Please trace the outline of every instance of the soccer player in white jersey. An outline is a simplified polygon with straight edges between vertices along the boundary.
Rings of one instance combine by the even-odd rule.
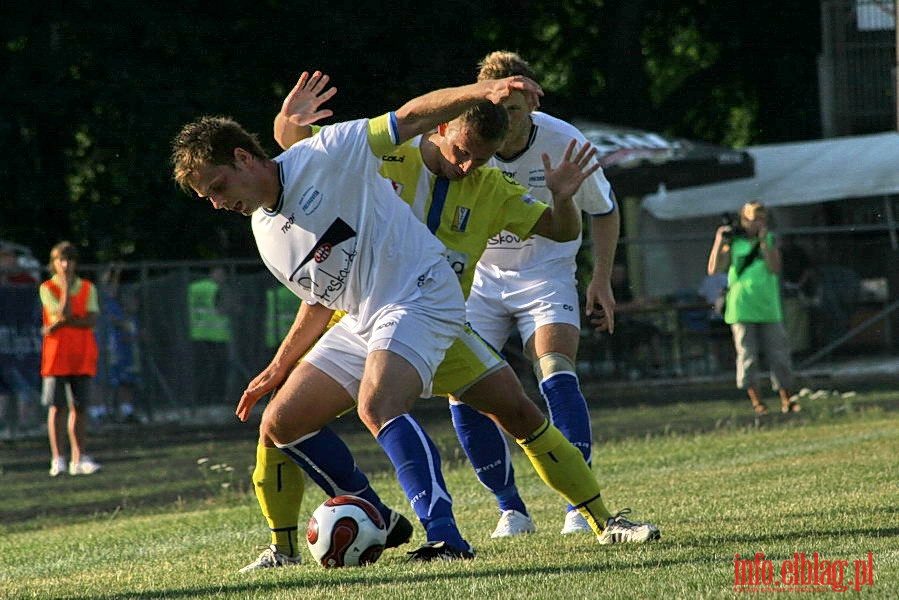
[[[579,299],[576,284],[576,256],[582,240],[560,243],[541,237],[522,238],[505,231],[493,239],[479,261],[471,293],[467,301],[467,315],[472,327],[494,347],[503,348],[514,328],[518,330],[553,422],[590,464],[592,439],[590,416],[575,370],[580,330]],[[541,155],[558,156],[573,138],[584,144],[585,138],[573,125],[536,110],[537,106],[523,95],[514,93],[502,102],[510,114],[510,131],[490,163],[515,179],[537,198],[552,206],[552,198],[546,187]],[[496,495],[502,514],[496,533],[514,534],[527,528],[530,516],[514,484],[514,472],[507,458],[505,438],[492,421],[461,403],[450,406],[457,432],[483,483]],[[609,281],[619,234],[620,218],[611,187],[600,169],[584,182],[574,199],[578,207],[589,215],[594,263],[592,280],[586,291],[586,313],[598,327],[613,332],[615,301]],[[500,51],[487,55],[480,64],[479,80],[518,75],[535,78],[530,66],[516,53]],[[592,531],[585,519],[569,505],[562,530],[563,534]],[[485,465],[502,465],[498,468],[482,469]]]
[[[238,405],[237,414],[244,421],[257,401],[268,392],[276,391],[264,412],[260,430],[296,461],[305,439],[354,406],[396,468],[399,481],[427,533],[428,542],[412,555],[419,560],[471,558],[474,552],[456,527],[436,448],[408,412],[416,397],[429,395],[431,378],[449,345],[463,338],[464,303],[453,272],[442,253],[443,248],[377,173],[380,146],[391,146],[438,126],[485,98],[496,104],[518,89],[535,95],[540,89],[524,77],[431,92],[378,119],[335,124],[311,139],[295,145],[275,160],[269,160],[255,138],[229,119],[206,117],[184,127],[172,146],[175,177],[182,187],[210,200],[215,207],[252,215],[254,235],[263,260],[275,276],[304,300],[296,320],[269,366],[249,384]],[[584,488],[565,497],[578,503],[593,521],[609,514],[579,453],[526,397],[482,399],[475,394],[476,407],[492,415],[517,440],[547,484]],[[571,150],[556,170],[575,174],[561,177],[561,196],[569,199],[585,176],[580,174],[592,156],[580,152],[570,162]],[[346,316],[324,334],[298,365],[336,309],[348,311]],[[576,483],[559,469],[562,462],[576,470],[579,461],[583,470]],[[587,488],[597,490],[591,497],[582,493]]]

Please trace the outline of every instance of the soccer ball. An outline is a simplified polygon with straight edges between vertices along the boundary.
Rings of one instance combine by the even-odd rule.
[[[306,535],[309,549],[314,558],[325,568],[331,568],[371,564],[377,561],[383,551],[387,533],[387,529],[384,519],[373,505],[365,499],[349,495],[344,495],[329,499],[320,505],[313,513],[308,523]]]

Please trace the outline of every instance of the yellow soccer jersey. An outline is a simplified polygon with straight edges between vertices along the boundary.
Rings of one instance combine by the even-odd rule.
[[[526,238],[548,206],[532,197],[526,189],[496,168],[481,167],[462,179],[450,180],[432,174],[424,164],[420,150],[421,135],[397,147],[391,131],[392,113],[371,120],[369,124],[369,145],[382,161],[380,173],[393,182],[395,190],[411,206],[413,211],[446,246],[448,259],[458,277],[466,298],[471,288],[476,264],[492,238],[505,229],[522,238]]]

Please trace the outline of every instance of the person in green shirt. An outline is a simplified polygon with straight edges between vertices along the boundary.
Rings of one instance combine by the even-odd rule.
[[[790,345],[785,332],[780,292],[781,252],[775,244],[775,236],[768,229],[766,208],[759,202],[748,202],[740,210],[740,228],[724,225],[718,227],[708,263],[708,275],[727,271],[728,283],[724,320],[731,327],[736,351],[736,386],[746,391],[756,413],[763,415],[769,412],[759,393],[760,368],[759,361],[760,350],[765,354],[771,373],[772,386],[780,396],[782,413],[797,412],[802,409],[791,391],[796,387],[790,351]]]

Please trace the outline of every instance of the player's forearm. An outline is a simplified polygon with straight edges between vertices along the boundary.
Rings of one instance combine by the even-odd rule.
[[[305,355],[327,328],[328,323],[334,311],[318,304],[312,305],[302,301],[295,320],[278,349],[272,363],[281,366],[285,369],[289,370]]]
[[[559,198],[554,196],[553,201],[553,207],[547,211],[550,215],[550,231],[543,235],[555,241],[562,242],[573,241],[580,235],[582,226],[580,216],[580,212],[571,197]]]
[[[497,80],[484,80],[471,84],[432,91],[411,100],[395,111],[399,137],[401,142],[430,131],[438,126],[454,119],[470,108],[485,100],[498,104],[515,91],[521,91],[527,98],[532,98],[534,103],[539,104],[538,96],[543,92],[536,83],[525,77],[518,76]]]
[[[471,107],[486,99],[484,88],[481,84],[477,83],[457,87],[440,89],[425,94],[409,101],[395,111],[400,141],[404,141],[432,130],[438,126],[454,119]]]
[[[286,150],[295,143],[312,135],[312,127],[309,125],[299,125],[292,123],[283,113],[278,113],[275,118],[273,126],[273,130],[274,138],[281,148]]]
[[[611,214],[591,217],[591,235],[593,262],[593,269],[592,280],[598,282],[606,282],[610,281],[620,233],[620,213],[616,208]]]

